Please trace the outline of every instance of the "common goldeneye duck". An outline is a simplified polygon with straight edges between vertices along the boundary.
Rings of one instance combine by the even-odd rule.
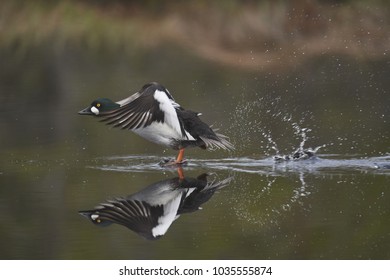
[[[175,101],[169,91],[163,86],[155,82],[153,82],[143,86],[140,91],[122,100],[115,102],[107,98],[100,98],[92,102],[90,106],[79,112],[79,114],[101,117],[103,122],[113,126],[131,130],[142,137],[150,141],[180,151],[174,163],[179,164],[183,163],[184,149],[190,147],[199,147],[204,149],[211,148],[234,149],[233,145],[229,142],[226,136],[215,132],[205,123],[198,117],[202,114],[190,110],[186,110],[177,103]]]
[[[201,205],[205,203],[213,196],[216,191],[225,187],[231,182],[232,178],[230,177],[220,181],[214,180],[208,182],[207,179],[208,174],[203,174],[195,178],[185,178],[181,176],[157,182],[148,186],[136,193],[126,196],[128,197],[115,198],[99,204],[95,209],[82,211],[78,212],[89,220],[94,224],[103,227],[115,223],[126,227],[147,239],[153,240],[158,239],[166,233],[174,221],[182,214],[191,213],[201,209]]]

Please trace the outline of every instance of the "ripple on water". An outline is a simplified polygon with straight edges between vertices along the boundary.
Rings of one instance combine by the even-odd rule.
[[[216,159],[199,159],[193,158],[188,160],[188,163],[182,168],[187,169],[203,168],[210,170],[230,171],[246,173],[255,173],[273,175],[281,175],[292,172],[301,173],[331,173],[348,172],[352,173],[357,172],[374,172],[378,174],[390,174],[390,155],[374,157],[362,157],[358,156],[319,154],[303,160],[295,160],[275,161],[274,157],[268,157],[259,159],[246,157],[236,157]],[[162,171],[168,169],[159,165],[161,158],[157,156],[132,155],[124,156],[99,158],[96,165],[90,165],[89,168],[98,169],[107,171],[126,172],[137,172]]]

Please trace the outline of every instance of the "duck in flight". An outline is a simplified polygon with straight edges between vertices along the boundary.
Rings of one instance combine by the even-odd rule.
[[[79,114],[84,115],[90,115],[102,118],[102,121],[109,125],[123,129],[128,129],[148,140],[157,144],[175,149],[179,151],[178,155],[173,164],[182,164],[183,162],[185,148],[194,147],[199,147],[203,149],[209,149],[220,148],[230,150],[234,149],[233,145],[229,142],[227,137],[212,130],[210,126],[203,122],[199,117],[202,114],[189,110],[185,109],[176,103],[169,91],[163,85],[153,82],[143,86],[140,91],[122,100],[115,102],[107,98],[99,98],[92,102],[90,106],[80,111]]]

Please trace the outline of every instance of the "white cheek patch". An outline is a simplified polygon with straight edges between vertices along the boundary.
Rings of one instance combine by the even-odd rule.
[[[99,115],[100,111],[99,113],[99,110],[94,106],[91,107],[91,112],[95,114],[95,115]]]
[[[91,217],[92,220],[95,220],[99,218],[99,215],[97,214],[92,214]]]

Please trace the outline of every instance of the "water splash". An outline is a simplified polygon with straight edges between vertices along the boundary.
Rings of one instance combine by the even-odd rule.
[[[305,145],[309,139],[308,134],[316,124],[313,113],[309,111],[300,111],[290,107],[288,102],[279,96],[270,95],[260,96],[263,94],[254,92],[256,100],[252,102],[244,102],[238,103],[231,120],[232,120],[230,130],[232,134],[233,138],[240,139],[237,150],[251,156],[264,154],[266,156],[275,156],[281,159],[291,159],[295,153],[295,159],[310,156],[313,151],[322,147],[309,150],[305,149]],[[295,146],[291,147],[291,143],[297,139],[299,139],[299,146]],[[247,100],[246,97],[241,100]],[[292,148],[294,152],[290,152]]]
[[[233,210],[238,218],[240,220],[244,223],[261,226],[262,228],[276,226],[285,217],[288,212],[295,211],[298,207],[302,213],[309,212],[311,207],[307,200],[316,190],[316,188],[306,182],[305,173],[301,171],[298,175],[299,179],[297,180],[295,176],[289,178],[288,182],[283,177],[275,176],[267,176],[261,177],[259,189],[249,190],[251,194],[245,193],[240,193],[235,195],[233,199],[235,200]],[[270,203],[276,196],[279,202],[280,203]],[[258,209],[259,204],[264,205]],[[279,186],[285,186],[281,189]],[[241,197],[245,195],[245,199]]]
[[[305,145],[308,140],[309,140],[308,133],[312,131],[310,128],[302,127],[296,122],[291,123],[294,133],[297,138],[301,138],[298,147],[292,152],[288,154],[281,154],[278,148],[276,142],[272,138],[270,134],[263,134],[265,138],[266,138],[270,145],[269,145],[276,153],[273,158],[276,162],[291,161],[297,161],[302,160],[313,159],[317,158],[317,153],[319,149],[327,146],[326,144],[320,145],[314,148],[306,148]],[[291,121],[291,118],[288,118],[287,121]]]
[[[280,151],[278,147],[276,142],[273,139],[270,131],[266,132],[262,132],[263,137],[267,140],[266,148],[269,150],[270,149],[274,151],[277,155],[280,154]]]

